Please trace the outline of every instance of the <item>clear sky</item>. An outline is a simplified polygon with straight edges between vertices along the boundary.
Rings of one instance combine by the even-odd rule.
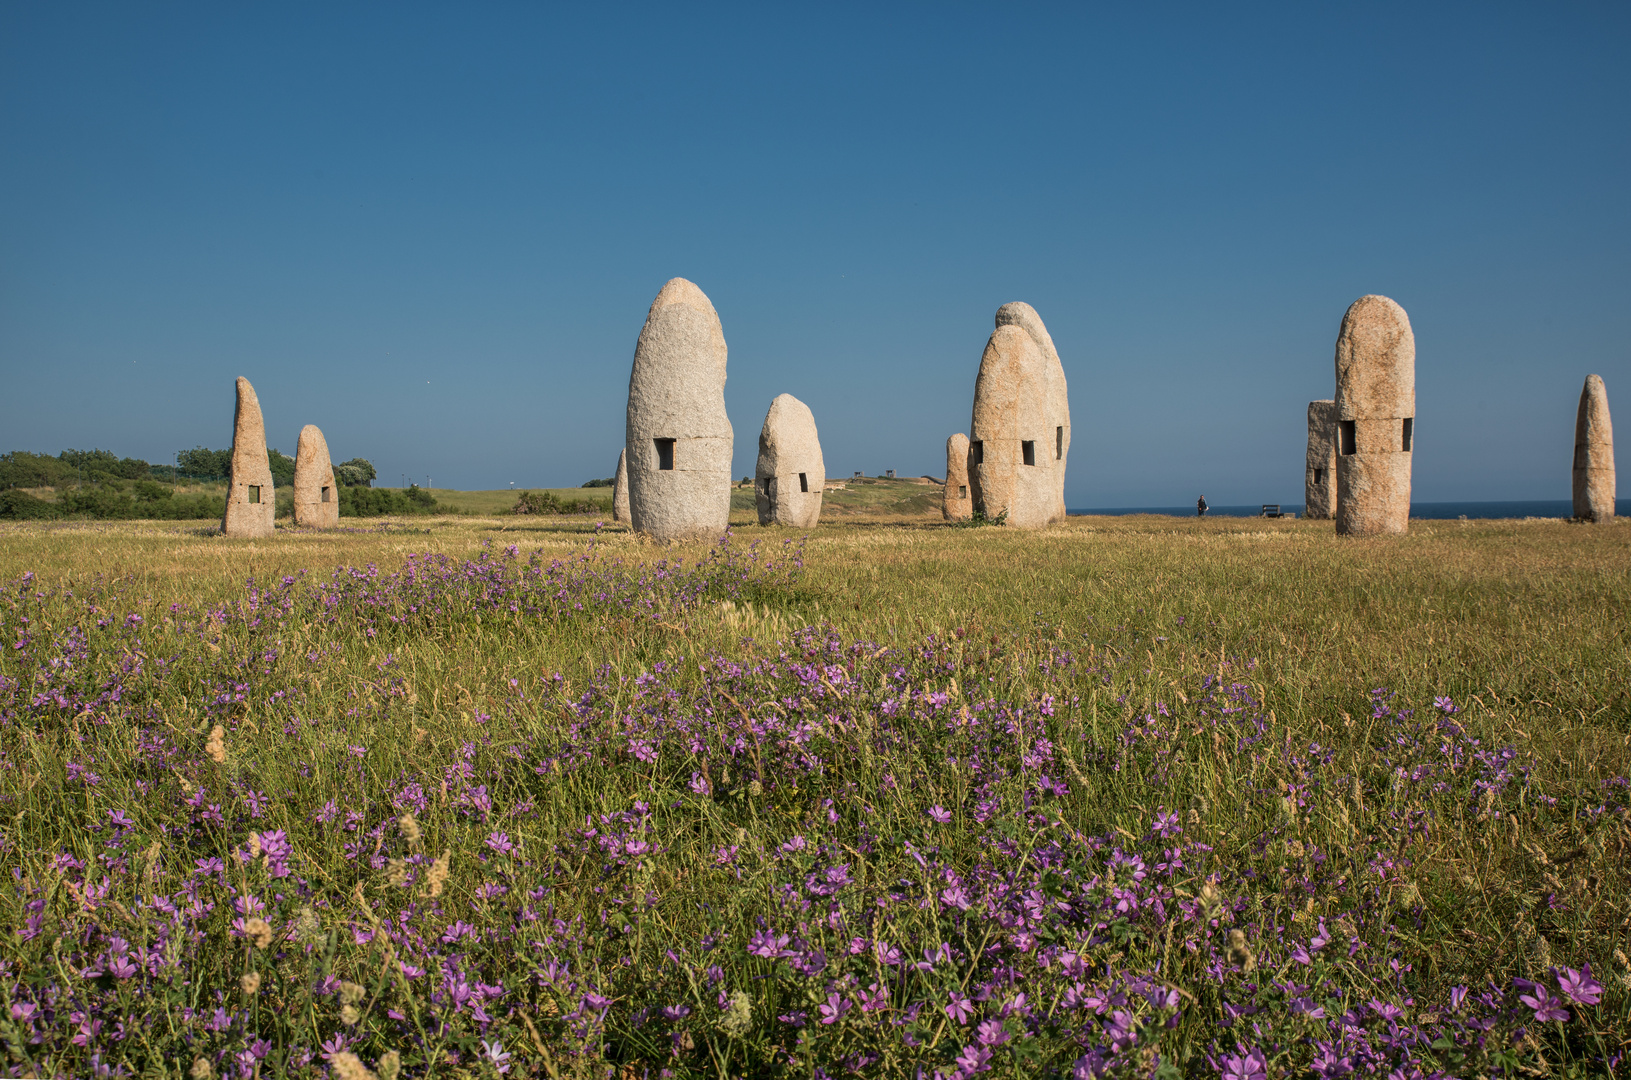
[[[830,474],[943,472],[945,436],[967,430],[977,364],[1000,303],[1029,300],[1048,323],[1069,377],[1074,438],[1066,490],[1070,507],[1301,501],[1306,402],[1334,394],[1333,343],[1346,305],[1373,291],[1408,310],[1417,336],[1416,500],[1568,498],[1573,416],[1584,376],[1596,371],[1630,418],[1631,8],[1624,4],[1164,5],[333,3],[87,3],[15,0],[0,6],[0,449],[102,448],[164,462],[182,447],[230,445],[234,376],[256,384],[272,444],[292,454],[301,425],[321,425],[337,459],[368,456],[391,485],[404,475],[448,487],[564,486],[611,474],[622,441],[629,362],[649,303],[668,277],[690,277],[714,300],[727,337],[736,476],[752,473],[758,431],[773,395],[790,391],[814,409]]]

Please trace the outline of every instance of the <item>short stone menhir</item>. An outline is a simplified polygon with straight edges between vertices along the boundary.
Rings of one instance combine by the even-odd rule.
[[[784,393],[773,399],[760,433],[754,485],[759,524],[813,528],[819,522],[825,481],[825,467],[817,429],[811,410],[799,399]]]
[[[956,433],[948,438],[946,448],[946,468],[943,498],[943,515],[945,520],[955,522],[971,520],[973,512],[973,502],[969,486],[968,466],[970,441],[965,433]]]
[[[1334,400],[1310,401],[1307,412],[1307,445],[1305,465],[1305,519],[1328,520],[1334,516],[1336,503],[1337,418]]]
[[[627,524],[630,520],[628,485],[627,452],[626,447],[620,454],[614,475],[612,513],[614,522]]]
[[[1573,512],[1575,519],[1597,523],[1612,521],[1616,512],[1616,483],[1611,422],[1604,381],[1595,373],[1585,379],[1578,407],[1572,473]]]
[[[293,514],[295,525],[306,528],[329,529],[339,526],[338,488],[335,481],[330,454],[323,434],[317,426],[308,424],[300,431],[295,464]]]
[[[223,535],[234,538],[266,538],[274,535],[275,507],[273,482],[267,449],[263,416],[253,387],[246,378],[238,377],[236,381],[236,397],[234,431],[227,498],[222,525]]]
[[[1038,528],[1065,519],[1063,490],[1070,438],[1068,390],[1059,356],[1041,318],[1029,304],[1014,302],[1001,306],[984,352],[976,382],[967,463],[972,510],[1017,527]]]
[[[1415,405],[1414,388],[1415,348],[1412,328],[1405,310],[1386,296],[1367,295],[1354,302],[1343,317],[1335,352],[1337,452],[1336,531],[1339,535],[1366,536],[1404,533],[1408,530]]]
[[[631,528],[663,541],[720,536],[729,526],[733,431],[726,412],[723,390],[726,379],[727,346],[718,314],[702,289],[682,278],[673,278],[662,288],[651,306],[636,347],[629,386],[625,447]]]

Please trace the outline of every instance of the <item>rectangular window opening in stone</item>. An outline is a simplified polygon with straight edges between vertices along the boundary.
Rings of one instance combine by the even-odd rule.
[[[1324,486],[1325,481],[1323,469],[1317,468],[1313,470],[1313,481],[1315,486]]]
[[[670,471],[674,470],[674,452],[675,438],[655,438],[654,441],[657,453],[659,470]]]
[[[971,460],[974,465],[983,464],[983,441],[975,441],[971,443]]]
[[[326,503],[330,502],[330,488],[324,485],[321,489],[321,502]]]
[[[1056,429],[1056,460],[1062,460],[1063,452],[1063,427],[1059,425]]]
[[[1413,418],[1404,418],[1402,424],[1402,447],[1403,451],[1407,452],[1411,451],[1413,435]]]
[[[1339,453],[1344,456],[1349,456],[1356,453],[1355,440],[1355,420],[1340,420],[1339,425]]]
[[[260,486],[250,485],[248,488],[248,501],[252,504],[259,504],[261,500],[260,495],[261,490]]]
[[[966,499],[968,496],[967,485],[959,485],[958,496],[961,499]]]
[[[800,492],[809,492],[807,478],[807,474],[802,472],[798,474],[799,478]]]
[[[1033,466],[1036,464],[1035,453],[1035,441],[1026,440],[1021,442],[1023,463],[1028,466]]]

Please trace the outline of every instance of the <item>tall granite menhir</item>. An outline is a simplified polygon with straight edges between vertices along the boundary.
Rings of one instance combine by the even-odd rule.
[[[759,451],[756,464],[755,497],[760,525],[778,524],[802,528],[815,527],[820,517],[825,477],[825,468],[816,425],[810,409],[792,395],[784,393],[773,399],[759,437]]]
[[[727,349],[720,321],[711,302],[696,285],[680,277],[667,282],[652,304],[638,340],[631,373],[627,411],[626,442],[630,520],[634,530],[664,541],[722,535],[728,529],[733,434],[724,403]]]
[[[1578,407],[1573,465],[1573,509],[1575,518],[1598,523],[1612,520],[1616,512],[1616,483],[1611,422],[1605,384],[1599,375],[1590,374],[1585,381]]]
[[[246,378],[238,377],[236,381],[236,406],[228,492],[222,526],[223,535],[236,538],[263,538],[274,536],[275,501],[262,413],[254,389]]]
[[[995,321],[996,326],[1014,325],[1024,329],[1042,353],[1043,361],[1041,375],[1044,417],[1044,432],[1049,440],[1045,449],[1039,448],[1036,452],[1050,458],[1048,464],[1056,495],[1050,521],[1063,522],[1067,515],[1064,497],[1065,474],[1071,439],[1071,431],[1067,382],[1061,362],[1053,341],[1040,316],[1030,304],[1016,301],[1004,304],[997,311]]]
[[[1041,527],[1064,518],[1063,477],[1069,436],[1068,405],[1062,368],[1041,320],[1027,304],[1011,303],[999,308],[994,331],[987,342],[976,383],[968,459],[969,485],[973,508],[990,520],[1005,516],[1008,524],[1020,527]]]
[[[1415,401],[1414,388],[1415,345],[1407,313],[1390,298],[1368,294],[1353,303],[1344,316],[1336,346],[1337,481],[1336,532],[1340,535],[1364,536],[1405,533],[1408,527]]]
[[[1336,501],[1337,416],[1334,400],[1318,400],[1309,403],[1307,411],[1307,444],[1305,466],[1305,519],[1328,520],[1334,516]]]
[[[309,528],[328,529],[337,527],[339,515],[338,490],[325,437],[317,426],[308,424],[300,432],[295,465],[293,514],[296,525]]]
[[[946,521],[966,521],[972,519],[973,501],[969,484],[969,454],[970,442],[967,434],[957,433],[948,438],[946,448],[946,469],[943,499],[943,515]]]

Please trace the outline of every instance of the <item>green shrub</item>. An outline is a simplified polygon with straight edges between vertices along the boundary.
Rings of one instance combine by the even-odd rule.
[[[0,519],[17,520],[39,520],[60,517],[60,510],[56,504],[41,499],[25,491],[14,489],[0,490]]]
[[[413,485],[405,491],[398,489],[342,486],[338,491],[340,515],[344,517],[370,517],[374,516],[427,514],[435,512],[438,503],[430,493]]]
[[[615,478],[605,478],[601,479],[593,479],[582,484],[581,488],[593,488],[612,487],[615,483]]]

